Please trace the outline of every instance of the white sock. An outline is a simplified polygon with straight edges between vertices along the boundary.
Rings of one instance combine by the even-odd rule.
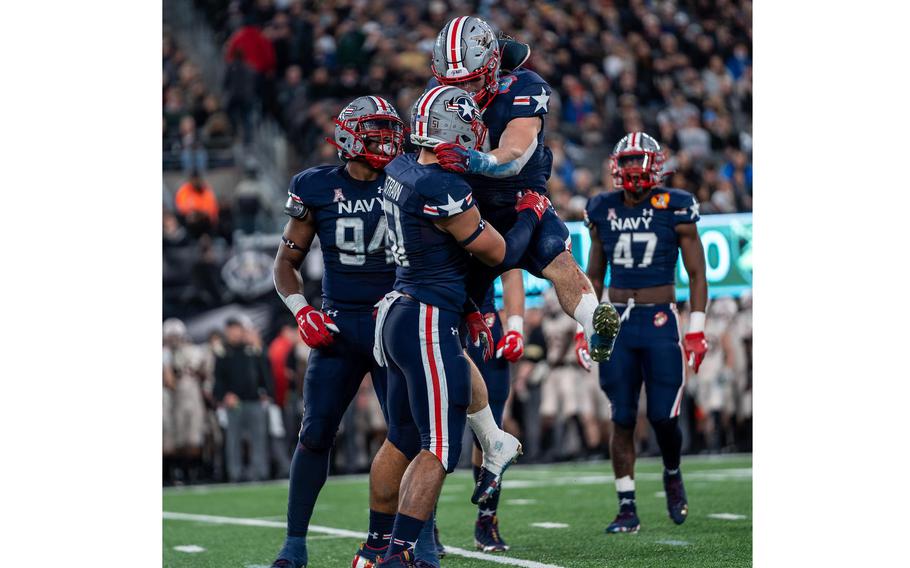
[[[590,340],[591,336],[595,333],[593,325],[593,316],[595,311],[599,304],[596,296],[592,293],[583,293],[574,311],[573,317],[577,322],[583,326],[587,339]]]
[[[627,492],[635,490],[635,484],[634,480],[629,475],[616,479],[615,482],[617,492]]]
[[[491,444],[498,439],[501,431],[497,426],[494,419],[489,404],[476,413],[467,415],[467,421],[471,429],[477,437],[484,454],[488,454]]]

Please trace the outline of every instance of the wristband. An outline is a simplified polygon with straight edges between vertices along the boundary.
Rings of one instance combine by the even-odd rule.
[[[704,332],[705,324],[705,312],[692,312],[690,315],[688,332],[693,333]]]
[[[507,326],[509,331],[515,331],[519,333],[519,334],[523,334],[523,329],[524,321],[522,316],[518,315],[512,315],[507,318]]]
[[[283,299],[285,304],[295,317],[299,311],[308,306],[306,299],[302,294],[292,294]]]

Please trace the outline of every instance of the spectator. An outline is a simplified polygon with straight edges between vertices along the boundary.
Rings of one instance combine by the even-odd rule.
[[[257,73],[264,77],[274,73],[276,66],[276,58],[275,49],[273,45],[259,27],[253,23],[253,18],[248,18],[242,27],[233,33],[227,42],[225,52],[225,59],[228,65],[239,60],[244,62]]]
[[[258,165],[253,161],[249,161],[244,170],[244,176],[234,190],[234,202],[233,211],[235,228],[247,234],[252,234],[262,225],[257,218],[266,213],[265,200],[269,193],[269,189],[259,177]]]
[[[237,319],[229,319],[225,327],[226,344],[222,353],[217,354],[215,364],[214,400],[227,412],[225,446],[228,480],[234,482],[242,480],[263,480],[269,477],[267,418],[267,405],[273,394],[272,380],[261,353],[250,344],[243,326]],[[245,468],[242,459],[242,443],[245,438],[249,445],[250,462]]]
[[[242,56],[240,51],[228,65],[225,73],[224,86],[228,102],[227,111],[235,128],[239,128],[242,133],[244,147],[250,147],[254,129],[256,108],[259,101],[259,78],[255,70]]]
[[[181,159],[184,173],[189,174],[192,172],[206,173],[208,158],[207,153],[197,131],[195,119],[190,115],[186,115],[181,118],[179,127],[180,135]]]
[[[193,236],[198,238],[199,235],[211,232],[218,224],[219,214],[218,201],[212,189],[203,179],[199,172],[192,171],[187,182],[179,188],[175,197],[176,212],[185,219],[185,224]]]

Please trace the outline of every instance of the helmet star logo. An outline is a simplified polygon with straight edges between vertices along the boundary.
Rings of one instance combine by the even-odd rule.
[[[530,97],[535,101],[537,105],[534,111],[536,113],[542,109],[545,112],[549,112],[547,107],[550,96],[546,94],[544,87],[541,87],[541,93]]]

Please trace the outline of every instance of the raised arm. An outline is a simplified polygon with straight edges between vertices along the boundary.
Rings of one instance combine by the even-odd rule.
[[[542,122],[540,116],[512,118],[501,136],[497,148],[488,153],[468,149],[456,144],[447,143],[438,145],[434,150],[441,166],[450,171],[476,174],[496,178],[510,177],[519,173],[533,154],[537,147],[537,137],[540,131]]]

